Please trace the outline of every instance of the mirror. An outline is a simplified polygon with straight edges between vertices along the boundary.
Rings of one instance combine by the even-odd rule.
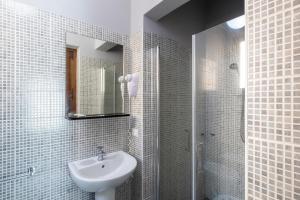
[[[119,76],[123,76],[123,46],[115,43],[87,37],[72,33],[67,33],[66,36],[66,115],[68,119],[78,119],[103,117],[128,116],[128,114],[124,114],[124,95],[121,91],[121,84],[118,80]]]

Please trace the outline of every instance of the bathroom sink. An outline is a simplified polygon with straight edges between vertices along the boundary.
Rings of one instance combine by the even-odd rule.
[[[122,151],[117,151],[119,152],[110,153],[106,155],[102,161],[98,161],[97,157],[94,157],[82,160],[72,162],[68,163],[70,174],[74,182],[83,190],[89,192],[95,192],[95,200],[114,200],[115,196],[115,188],[125,182],[130,176],[136,168],[137,162],[135,158],[128,154]]]

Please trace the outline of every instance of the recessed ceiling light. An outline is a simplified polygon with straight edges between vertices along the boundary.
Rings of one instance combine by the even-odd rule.
[[[235,18],[226,22],[226,23],[230,28],[235,29],[239,29],[244,27],[245,25],[245,15],[242,15],[242,16]]]

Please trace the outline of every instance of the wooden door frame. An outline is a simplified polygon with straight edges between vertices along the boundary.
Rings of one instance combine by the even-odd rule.
[[[67,47],[66,50],[66,94],[67,114],[71,112],[72,113],[77,113],[77,88],[77,79],[78,59],[78,52],[77,48],[73,48]],[[71,64],[72,66],[71,60],[76,63],[73,63],[73,69],[71,69]],[[73,83],[73,88],[72,86]]]

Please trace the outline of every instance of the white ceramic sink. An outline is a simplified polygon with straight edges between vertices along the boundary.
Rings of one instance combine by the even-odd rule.
[[[95,192],[95,200],[114,200],[115,196],[115,188],[125,182],[130,176],[136,168],[137,162],[135,158],[126,153],[122,151],[111,153],[105,156],[103,161],[98,161],[96,157],[86,159],[72,162],[68,163],[68,165],[72,179],[82,190],[89,192]]]

